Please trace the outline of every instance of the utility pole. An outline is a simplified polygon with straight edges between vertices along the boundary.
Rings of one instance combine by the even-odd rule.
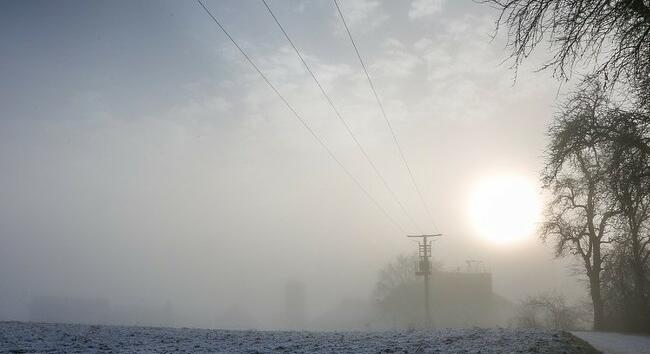
[[[422,235],[407,235],[407,237],[418,238],[423,239],[418,244],[418,258],[419,256],[418,268],[416,271],[416,275],[424,277],[424,294],[426,318],[427,327],[432,327],[432,323],[429,300],[429,287],[431,271],[431,264],[430,260],[431,256],[431,242],[429,238],[439,237],[443,234],[424,234]]]

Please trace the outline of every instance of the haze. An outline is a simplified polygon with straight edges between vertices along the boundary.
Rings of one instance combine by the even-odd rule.
[[[0,320],[29,320],[34,302],[41,298],[98,299],[121,311],[110,322],[133,324],[128,312],[168,313],[165,321],[139,319],[139,324],[208,327],[282,328],[286,287],[295,282],[303,283],[306,319],[319,319],[344,301],[370,301],[380,268],[400,255],[414,253],[416,246],[405,234],[441,232],[445,235],[433,244],[433,258],[446,270],[464,269],[466,260],[482,260],[492,273],[494,292],[514,302],[539,291],[555,290],[577,301],[585,297],[583,287],[569,271],[570,260],[557,260],[532,231],[511,242],[494,242],[480,233],[471,217],[472,189],[497,174],[522,178],[538,188],[546,130],[555,110],[554,102],[564,89],[546,73],[533,73],[545,53],[538,53],[515,74],[507,65],[503,37],[493,39],[495,11],[470,1],[418,0],[410,2],[340,1],[387,114],[434,218],[427,217],[331,1],[270,2],[271,6],[367,152],[418,225],[413,225],[378,179],[263,6],[257,1],[213,1],[205,3],[349,170],[402,228],[397,227],[366,197],[307,132],[196,3],[172,1],[104,2],[2,2],[0,6],[0,263]]]

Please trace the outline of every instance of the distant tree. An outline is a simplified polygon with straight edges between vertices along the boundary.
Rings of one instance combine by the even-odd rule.
[[[417,290],[417,285],[415,273],[418,259],[416,254],[410,255],[400,255],[394,260],[385,265],[379,272],[378,280],[373,295],[381,316],[395,327],[416,327],[419,320],[418,312],[420,307],[411,300],[415,298]]]
[[[564,296],[557,294],[545,293],[526,297],[519,305],[516,318],[518,326],[526,328],[545,328],[569,330],[573,329],[577,329],[582,317],[582,312],[578,306],[568,305]]]
[[[644,0],[481,0],[501,10],[497,22],[497,31],[502,24],[508,27],[508,45],[515,67],[525,60],[542,41],[549,40],[553,56],[541,69],[552,68],[555,76],[566,79],[570,76],[576,62],[601,60],[597,67],[597,72],[608,75],[615,80],[622,74],[632,78],[647,76],[650,52],[650,2]]]
[[[547,163],[543,175],[544,186],[552,192],[553,198],[547,206],[541,234],[543,240],[554,241],[556,256],[562,256],[568,253],[579,258],[588,280],[594,315],[594,326],[597,330],[603,327],[604,305],[601,290],[601,275],[605,253],[605,246],[611,242],[608,236],[614,218],[619,212],[616,204],[609,195],[607,175],[606,151],[596,131],[598,126],[607,118],[610,109],[608,95],[598,80],[589,77],[576,92],[569,98],[549,131],[551,141],[548,147]]]
[[[526,328],[541,328],[542,326],[539,317],[540,317],[538,308],[532,305],[528,299],[526,299],[521,302],[517,308],[516,313],[515,319],[517,327]]]
[[[418,259],[416,253],[411,255],[398,255],[395,260],[385,265],[379,272],[378,280],[375,288],[374,295],[377,300],[381,302],[383,300],[395,289],[405,284],[412,282],[416,280],[416,271]]]
[[[415,327],[419,326],[422,320],[421,305],[416,299],[421,299],[421,278],[418,278],[415,273],[417,268],[418,260],[417,254],[400,255],[394,260],[385,265],[379,272],[378,280],[373,294],[377,305],[385,318],[392,322],[394,326]],[[435,273],[440,267],[438,263],[432,261],[432,268]]]

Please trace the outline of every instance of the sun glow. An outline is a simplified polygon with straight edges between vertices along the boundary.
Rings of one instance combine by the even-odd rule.
[[[474,227],[481,236],[493,242],[502,243],[512,242],[526,237],[533,233],[540,215],[541,205],[539,194],[531,181],[522,176],[512,175],[499,175],[486,178],[477,183],[471,194],[469,212]]]

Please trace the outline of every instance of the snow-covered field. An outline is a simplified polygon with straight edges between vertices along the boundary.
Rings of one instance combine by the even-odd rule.
[[[376,353],[382,352],[439,353],[592,353],[576,340],[569,333],[537,330],[491,329],[450,329],[426,331],[346,332],[243,331],[171,328],[104,326],[10,322],[0,322],[0,352],[18,353],[35,352],[156,352],[216,352],[239,353],[275,352]]]

